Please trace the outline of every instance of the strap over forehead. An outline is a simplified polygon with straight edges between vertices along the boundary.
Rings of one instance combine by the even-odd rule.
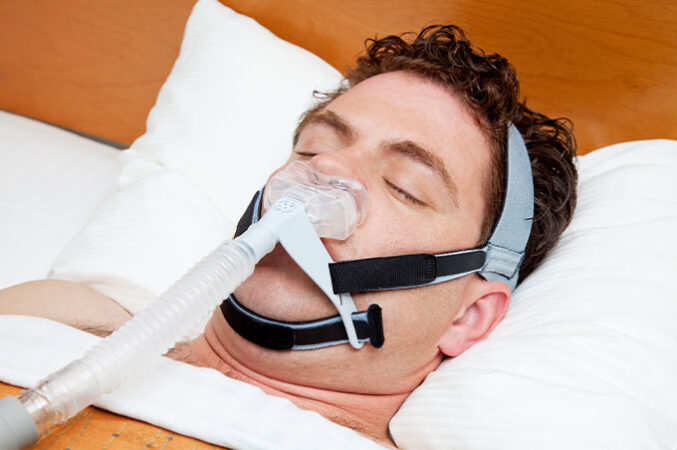
[[[534,208],[534,190],[531,163],[523,138],[514,124],[509,124],[506,151],[506,186],[503,204],[500,216],[486,247],[487,255],[486,261],[479,273],[487,280],[506,282],[513,290],[517,284],[519,268],[523,259],[527,243],[531,232]]]

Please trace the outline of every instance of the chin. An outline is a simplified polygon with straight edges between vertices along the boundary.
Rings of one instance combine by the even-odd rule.
[[[322,291],[296,264],[278,243],[274,251],[264,257],[256,267],[254,273],[235,291],[235,295],[242,304],[259,314],[278,320],[289,321],[300,321],[311,320],[336,315],[337,311],[331,302]]]
[[[317,389],[346,390],[352,388],[354,383],[346,378],[346,364],[351,360],[356,367],[360,365],[355,357],[367,357],[365,350],[355,350],[347,345],[341,345],[312,350],[286,351],[273,350],[257,346],[238,335],[218,312],[220,316],[213,319],[208,332],[212,347],[225,364],[237,372],[260,383],[275,387],[284,391],[288,391],[285,386],[296,385]]]

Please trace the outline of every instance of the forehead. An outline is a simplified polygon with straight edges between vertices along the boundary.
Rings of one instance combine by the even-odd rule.
[[[483,197],[482,183],[477,182],[487,172],[490,162],[491,146],[487,137],[475,120],[472,111],[455,93],[435,83],[413,74],[402,72],[392,72],[372,77],[356,85],[330,103],[327,108],[345,119],[362,140],[374,145],[382,141],[411,140],[440,158],[456,184],[465,191],[466,203]]]

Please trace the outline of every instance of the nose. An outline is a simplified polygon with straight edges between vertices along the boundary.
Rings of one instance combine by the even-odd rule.
[[[345,148],[318,154],[309,160],[310,166],[317,172],[339,178],[346,178],[358,181],[368,190],[368,184],[367,175],[368,163],[362,155],[353,148]]]

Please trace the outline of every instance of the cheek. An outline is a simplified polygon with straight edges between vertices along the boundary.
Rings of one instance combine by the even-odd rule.
[[[420,252],[426,245],[423,238],[429,233],[422,233],[420,227],[416,225],[426,222],[421,218],[415,220],[411,214],[404,213],[398,205],[394,205],[390,199],[372,194],[370,201],[369,213],[365,222],[345,241],[326,240],[325,244],[332,258],[337,261],[387,256]]]
[[[388,324],[394,328],[402,331],[401,335],[406,336],[418,335],[423,337],[428,336],[436,341],[443,331],[449,324],[458,307],[459,301],[456,288],[456,283],[454,281],[430,286],[393,291],[381,301]]]
[[[392,362],[397,361],[398,370],[413,372],[438,356],[438,343],[442,335],[458,312],[461,301],[459,297],[459,285],[462,280],[445,283],[418,288],[358,294],[354,296],[358,309],[363,311],[369,304],[376,303],[382,308],[382,312],[385,341],[384,346],[380,351],[380,356]]]

